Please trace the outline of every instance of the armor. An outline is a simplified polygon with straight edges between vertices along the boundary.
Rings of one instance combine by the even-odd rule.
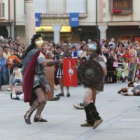
[[[93,60],[89,60],[84,62],[78,67],[77,73],[79,81],[80,82],[83,84],[84,84],[85,87],[93,87],[98,89],[101,84],[102,84],[104,75],[103,74],[103,70],[101,66],[98,62],[96,62]]]

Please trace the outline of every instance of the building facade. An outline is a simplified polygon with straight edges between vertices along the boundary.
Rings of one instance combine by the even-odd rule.
[[[88,38],[94,39],[96,36],[97,29],[96,26],[96,1],[94,0],[48,0],[34,0],[35,8],[35,13],[42,13],[41,16],[41,22],[40,27],[37,27],[37,32],[38,32],[42,33],[43,37],[48,40],[53,40],[53,38],[54,34],[60,30],[60,41],[64,41],[77,42],[81,40],[88,40]],[[79,27],[70,27],[70,21],[69,16],[70,18],[70,13],[79,13]],[[57,28],[54,27],[58,26],[57,27]],[[56,32],[55,30],[56,28]]]
[[[140,24],[139,7],[140,1],[138,0],[99,0],[98,8],[99,12],[98,16],[99,18],[98,22],[100,30],[100,36],[102,39],[105,38],[109,41],[112,37],[116,39],[116,41],[123,39],[127,39],[140,40]]]
[[[11,36],[12,34],[12,27],[13,21],[11,16],[12,16],[10,12],[11,10],[11,6],[10,8],[11,2],[10,0],[0,0],[0,35],[4,36],[5,37]]]
[[[36,28],[36,32],[41,33],[44,39],[49,41],[54,40],[54,35],[57,39],[55,41],[57,44],[59,41],[63,41],[78,42],[83,40],[94,39],[106,39],[109,41],[113,36],[117,40],[133,38],[134,39],[140,40],[140,23],[139,8],[140,0],[34,0],[34,5],[35,13],[41,13],[40,26]],[[25,0],[0,0],[0,35],[7,37],[11,36],[13,37],[20,36],[23,41],[25,41]],[[70,27],[70,13],[79,13],[79,27]]]

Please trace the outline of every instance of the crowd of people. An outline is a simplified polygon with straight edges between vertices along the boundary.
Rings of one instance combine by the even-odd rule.
[[[135,67],[140,65],[140,55],[138,43],[134,41],[130,40],[122,40],[116,43],[114,38],[112,38],[109,43],[104,39],[100,42],[100,46],[102,51],[101,55],[103,59],[106,64],[107,70],[107,75],[105,78],[104,82],[107,83],[123,82],[132,81],[134,77],[134,75],[133,71]],[[0,36],[0,89],[2,85],[9,85],[9,89],[10,88],[14,87],[12,86],[19,83],[22,84],[22,77],[20,71],[22,67],[21,63],[21,57],[24,53],[26,48],[27,47],[25,43],[21,42],[20,36],[19,38],[18,36],[15,40],[11,38],[5,39],[4,37]],[[69,56],[70,57],[77,58],[77,64],[79,65],[83,62],[91,58],[88,52],[88,47],[91,45],[97,43],[89,38],[88,42],[84,41],[78,43],[74,43],[70,44],[67,42],[55,44],[53,41],[49,41],[51,42],[46,41],[42,47],[42,53],[45,55],[46,59],[52,59],[57,60],[65,57],[64,54],[64,50],[66,51]],[[62,79],[63,79],[63,75],[62,66],[56,66],[55,77],[55,85],[60,84],[61,92],[56,96],[64,96],[63,84]],[[67,97],[70,97],[69,87],[66,87],[67,91]],[[136,75],[140,76],[140,71],[138,70]]]

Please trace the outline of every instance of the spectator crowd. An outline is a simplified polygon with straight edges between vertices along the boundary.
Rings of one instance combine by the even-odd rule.
[[[103,39],[100,43],[101,48],[102,52],[100,55],[102,56],[106,64],[107,69],[108,73],[106,77],[104,82],[107,83],[125,82],[132,81],[134,77],[134,73],[133,72],[136,67],[140,66],[140,50],[137,42],[130,40],[132,39],[126,40],[121,40],[117,43],[113,37],[109,42]],[[0,89],[2,85],[9,85],[9,87],[11,87],[16,84],[19,83],[23,84],[22,83],[22,77],[20,71],[22,67],[20,63],[22,54],[24,53],[27,46],[22,42],[19,36],[15,40],[11,38],[6,39],[1,36],[0,37]],[[90,39],[89,38],[88,42],[84,41],[77,43],[68,44],[67,42],[55,44],[54,43],[53,41],[47,42],[49,41],[45,41],[42,47],[42,53],[45,55],[46,59],[53,59],[55,60],[64,57],[63,52],[66,49],[67,52],[70,57],[77,58],[77,61],[78,65],[83,62],[89,59],[90,59],[88,51],[88,47],[91,45],[96,43],[97,42]],[[63,74],[61,71],[56,70],[55,73],[55,78],[61,79]],[[140,77],[140,73],[139,68],[136,73],[136,74],[138,78]],[[55,82],[56,86],[58,82],[61,83],[63,82],[60,79],[57,83],[57,79]],[[69,93],[69,89],[67,86],[67,93]],[[70,97],[70,94],[66,95]],[[61,91],[62,91],[63,94],[63,88]],[[55,68],[58,69],[60,68]],[[59,71],[59,76],[58,74]]]

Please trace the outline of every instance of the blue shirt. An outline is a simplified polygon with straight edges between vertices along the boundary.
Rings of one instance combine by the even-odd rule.
[[[2,67],[4,70],[6,70],[6,64],[7,64],[5,56],[4,58],[3,56],[0,60],[0,71]]]

